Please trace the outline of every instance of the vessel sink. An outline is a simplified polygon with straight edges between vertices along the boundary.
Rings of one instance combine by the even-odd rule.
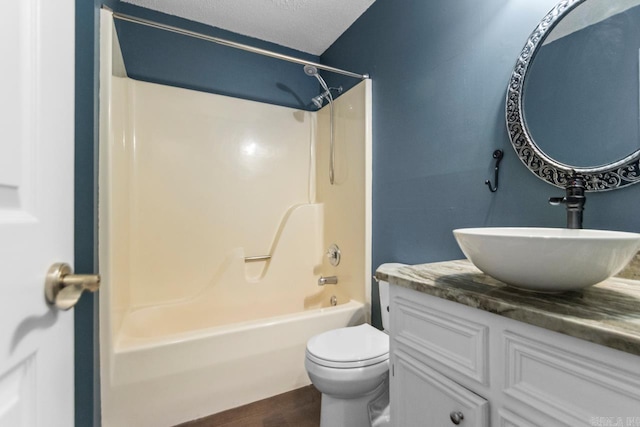
[[[614,231],[578,229],[534,228],[488,228],[461,228],[453,231],[455,238],[466,257],[481,271],[511,286],[521,289],[540,292],[555,293],[584,288],[598,283],[616,274],[626,266],[640,248],[640,234]]]

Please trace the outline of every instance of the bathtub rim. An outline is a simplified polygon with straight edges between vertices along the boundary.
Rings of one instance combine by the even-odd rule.
[[[215,326],[192,331],[176,333],[168,335],[149,337],[130,337],[122,334],[120,329],[114,338],[113,354],[116,355],[176,345],[183,343],[216,336],[227,335],[253,329],[266,328],[289,322],[325,316],[342,312],[356,312],[361,311],[366,314],[366,304],[357,300],[352,300],[336,306],[318,308],[259,319],[255,319],[224,325]],[[123,323],[126,322],[126,313],[123,318]]]

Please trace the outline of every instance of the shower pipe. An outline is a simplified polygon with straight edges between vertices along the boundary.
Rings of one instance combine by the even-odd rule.
[[[273,58],[303,65],[311,65],[319,69],[330,72],[364,80],[369,78],[369,74],[359,74],[333,67],[309,61],[259,48],[196,32],[149,20],[115,12],[103,6],[104,9],[112,12],[114,18],[155,28],[199,39],[242,50]]]
[[[326,83],[323,78],[319,75],[317,67],[310,65],[304,65],[304,71],[306,75],[316,78],[325,92],[319,96],[321,100],[326,94],[330,109],[330,151],[329,180],[331,185],[334,185],[335,181],[334,175],[335,165],[334,133],[333,131],[334,119],[333,102],[334,102],[331,90]],[[317,107],[321,109],[322,101],[316,102],[316,96],[312,100]]]

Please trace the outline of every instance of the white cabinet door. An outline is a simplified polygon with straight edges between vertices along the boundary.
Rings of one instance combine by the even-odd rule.
[[[391,380],[391,419],[395,427],[451,427],[457,425],[468,427],[488,427],[489,405],[486,400],[435,371],[400,350],[396,350],[392,357],[393,368]]]
[[[60,312],[48,306],[44,297],[44,279],[49,266],[56,261],[71,262],[73,258],[73,158],[74,136],[74,0],[19,0],[3,2],[0,29],[0,139],[0,426],[72,427],[74,422],[73,411],[73,312]]]

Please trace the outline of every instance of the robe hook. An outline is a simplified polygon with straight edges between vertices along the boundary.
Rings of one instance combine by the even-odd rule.
[[[494,171],[494,175],[495,187],[493,187],[490,180],[486,180],[485,183],[489,188],[489,189],[492,193],[496,192],[498,188],[499,170],[499,165],[503,157],[503,151],[498,149],[493,152],[493,158],[497,160],[496,161]]]

